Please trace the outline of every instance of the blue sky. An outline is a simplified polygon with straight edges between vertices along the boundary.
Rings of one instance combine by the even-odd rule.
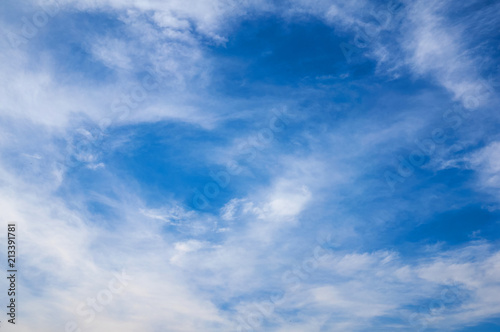
[[[311,1],[299,0],[277,1],[43,0],[22,2],[6,1],[1,5],[0,72],[0,203],[4,225],[14,220],[19,226],[19,309],[17,331],[339,331],[498,331],[500,327],[500,118],[497,112],[500,64],[500,4],[496,1]]]

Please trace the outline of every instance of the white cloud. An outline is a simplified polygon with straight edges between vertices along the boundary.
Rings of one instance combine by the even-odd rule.
[[[478,189],[492,194],[495,197],[497,204],[500,198],[500,142],[494,141],[481,149],[472,153],[458,161],[458,163],[465,162],[465,167],[475,169],[478,175],[477,184]]]
[[[484,87],[480,77],[479,66],[481,60],[475,54],[468,54],[466,41],[474,37],[467,35],[466,26],[455,26],[444,16],[447,8],[456,5],[452,2],[444,2],[418,1],[410,5],[404,25],[405,33],[401,38],[402,47],[407,53],[408,64],[418,75],[431,75],[467,107],[472,108],[483,106],[488,102],[487,97],[489,93]],[[475,97],[474,106],[470,104],[471,97]]]
[[[127,70],[131,69],[131,59],[127,56],[126,42],[116,39],[108,38],[96,39],[91,46],[91,51],[96,60],[102,62],[107,66],[111,68],[123,69]]]

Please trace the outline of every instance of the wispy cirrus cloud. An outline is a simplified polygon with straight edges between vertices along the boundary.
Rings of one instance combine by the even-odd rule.
[[[499,318],[497,217],[484,193],[497,196],[498,147],[493,137],[498,123],[494,110],[497,93],[488,82],[498,72],[497,52],[492,45],[498,25],[497,4],[478,1],[432,3],[428,1],[405,2],[399,10],[379,1],[299,1],[265,3],[260,1],[64,1],[7,3],[0,25],[11,34],[0,40],[0,100],[0,200],[4,219],[16,221],[20,227],[23,308],[19,331],[65,331],[69,321],[88,331],[199,331],[303,331],[388,329],[393,330],[458,330]],[[467,109],[460,126],[449,131],[433,160],[417,170],[393,193],[383,181],[383,171],[439,127],[443,128],[443,112],[458,103]],[[79,308],[108,287],[110,279],[124,270],[132,279],[90,322]],[[205,210],[193,205],[193,194],[223,172],[230,162],[240,167]],[[339,45],[378,27],[361,50],[365,60],[346,63]],[[34,37],[23,36],[24,25],[45,9],[47,23],[37,25]],[[465,142],[460,152],[452,149],[456,141]],[[14,46],[12,34],[24,42]]]

